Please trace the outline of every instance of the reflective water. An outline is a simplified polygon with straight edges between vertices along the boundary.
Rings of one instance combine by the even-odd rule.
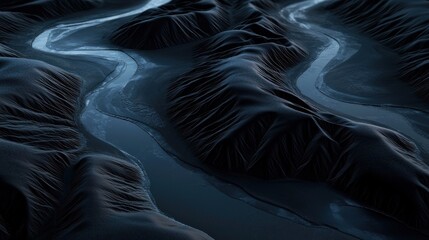
[[[178,220],[205,231],[217,239],[267,239],[267,228],[272,234],[269,239],[284,239],[284,236],[292,236],[297,239],[310,239],[315,237],[329,239],[344,238],[346,235],[339,235],[328,226],[311,223],[303,218],[283,208],[274,206],[262,201],[257,200],[235,186],[210,177],[199,170],[180,164],[160,146],[159,140],[139,124],[128,119],[110,115],[99,110],[98,106],[112,105],[108,98],[121,91],[130,82],[141,65],[153,64],[142,58],[137,61],[123,51],[97,47],[82,46],[70,49],[66,41],[72,41],[71,35],[85,29],[140,13],[146,10],[168,2],[167,0],[157,1],[156,0],[126,13],[84,21],[57,25],[42,32],[32,43],[33,48],[49,53],[67,56],[89,56],[107,60],[117,64],[114,70],[98,88],[88,94],[85,99],[86,105],[81,115],[81,120],[86,129],[95,136],[113,145],[127,154],[148,174],[151,181],[151,190],[160,209]],[[370,108],[353,104],[349,105],[327,97],[319,92],[315,86],[318,79],[329,70],[329,63],[341,53],[341,46],[335,39],[327,37],[329,44],[298,79],[298,87],[303,94],[324,106],[340,110],[345,114],[374,114],[374,119],[381,115],[378,108]],[[284,11],[292,22],[306,29],[314,29],[320,32],[320,28],[305,22],[305,10],[323,1],[312,0],[289,6]],[[338,206],[332,203],[330,216],[325,219],[337,219],[338,226],[333,223],[334,227],[361,237],[378,238],[372,232],[367,233],[346,224],[344,212],[355,216],[353,211],[345,211],[345,206]],[[402,124],[403,118],[396,117],[397,124],[409,128],[402,129],[412,133],[410,124]],[[152,121],[159,121],[157,117],[153,117]],[[156,112],[148,116],[156,116]]]
[[[425,153],[429,153],[429,144],[428,133],[417,125],[413,119],[409,119],[411,114],[418,114],[426,123],[429,119],[429,114],[412,109],[404,109],[392,108],[381,106],[373,106],[365,104],[348,103],[339,99],[332,98],[322,93],[318,87],[326,75],[335,65],[329,64],[338,59],[337,64],[345,61],[352,56],[348,53],[355,50],[345,48],[341,42],[348,38],[343,33],[328,29],[312,23],[306,18],[305,11],[317,4],[323,2],[323,0],[313,0],[295,4],[290,6],[284,10],[283,15],[288,21],[305,29],[316,38],[320,38],[322,36],[328,45],[299,77],[297,80],[297,86],[300,92],[306,97],[310,99],[320,107],[328,109],[332,112],[339,114],[348,118],[373,124],[395,130],[414,140],[417,144]]]
[[[73,41],[71,35],[88,28],[140,13],[146,10],[168,2],[167,0],[151,1],[147,4],[128,12],[112,16],[74,23],[60,24],[46,30],[36,37],[32,43],[33,48],[49,53],[67,56],[89,56],[104,59],[117,64],[115,69],[98,88],[88,94],[85,99],[85,107],[81,115],[81,120],[87,131],[104,141],[108,142],[124,152],[146,172],[151,180],[150,189],[160,209],[169,215],[194,227],[201,229],[217,239],[267,239],[267,228],[274,234],[268,239],[283,239],[288,233],[300,238],[307,238],[315,234],[327,234],[327,239],[335,239],[336,232],[324,227],[316,227],[300,217],[286,210],[256,200],[233,185],[221,182],[204,174],[200,170],[181,165],[161,147],[156,139],[138,123],[117,116],[113,116],[100,110],[99,105],[114,107],[109,101],[110,97],[121,91],[133,78],[140,65],[154,64],[142,58],[137,61],[125,52],[118,50],[112,50],[101,47],[94,47],[82,46],[70,49],[68,41]],[[232,194],[227,195],[209,182],[224,188],[228,188]],[[312,232],[307,230],[309,226],[313,228]],[[148,115],[156,116],[156,112]],[[153,121],[159,121],[155,116]],[[229,197],[234,194],[234,198]]]

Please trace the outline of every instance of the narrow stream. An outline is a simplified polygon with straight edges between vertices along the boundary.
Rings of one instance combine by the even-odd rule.
[[[350,119],[369,123],[395,130],[414,140],[424,153],[429,153],[429,140],[426,133],[415,124],[416,119],[410,119],[410,115],[416,115],[419,120],[422,127],[429,121],[428,114],[415,109],[395,108],[391,108],[388,106],[373,106],[366,104],[349,103],[341,100],[332,98],[322,93],[318,87],[326,75],[334,66],[329,64],[334,60],[339,60],[337,64],[344,62],[350,58],[354,54],[347,54],[354,49],[347,49],[343,46],[347,36],[342,33],[331,29],[327,29],[319,25],[310,22],[305,13],[312,7],[327,0],[311,0],[291,5],[284,9],[282,14],[285,19],[291,23],[300,27],[306,32],[312,35],[317,39],[322,38],[328,45],[299,77],[297,80],[297,87],[303,95],[318,105],[331,111]],[[337,38],[332,36],[338,36]]]
[[[274,234],[269,239],[283,240],[287,235],[297,239],[336,239],[353,239],[329,226],[315,224],[287,210],[256,200],[235,186],[221,182],[197,169],[181,164],[163,149],[156,138],[137,123],[99,111],[97,105],[112,105],[108,98],[121,91],[132,80],[140,66],[154,64],[140,57],[138,62],[125,52],[101,47],[82,46],[71,50],[68,36],[73,35],[77,36],[81,30],[95,27],[110,21],[118,20],[138,14],[146,10],[166,3],[169,0],[152,0],[146,4],[126,13],[84,21],[77,20],[73,23],[60,24],[46,30],[36,37],[32,43],[32,48],[48,53],[67,56],[93,57],[110,61],[116,64],[116,69],[105,79],[104,83],[85,97],[85,107],[81,114],[81,122],[90,133],[116,147],[134,159],[151,180],[150,189],[160,209],[169,216],[174,216],[177,220],[202,230],[217,239],[267,239],[267,229]],[[378,108],[344,103],[327,97],[316,89],[316,81],[328,71],[328,64],[341,53],[341,44],[331,37],[325,37],[329,42],[328,46],[298,79],[298,87],[302,94],[324,106],[360,118],[365,115],[372,121],[388,122],[391,127],[422,141],[426,140],[417,133],[406,119],[398,114]],[[305,10],[324,1],[318,0],[310,0],[286,7],[283,11],[289,21],[307,30],[311,29],[320,34],[333,32],[305,22]],[[368,237],[373,235],[347,226],[340,230],[356,236]],[[234,192],[234,199],[209,182],[216,182],[224,188],[230,188],[229,192]],[[157,113],[147,115],[157,121]]]
[[[234,199],[227,195],[208,182],[219,181],[196,169],[180,164],[162,148],[154,137],[137,124],[130,121],[101,112],[96,106],[101,105],[108,105],[109,95],[113,95],[124,88],[133,78],[139,67],[146,64],[153,64],[142,58],[137,61],[125,52],[101,47],[93,47],[83,46],[70,50],[67,37],[85,29],[95,27],[101,24],[138,14],[146,10],[166,3],[169,0],[152,0],[146,4],[131,11],[117,15],[90,20],[57,25],[44,31],[35,38],[32,43],[32,48],[48,53],[67,56],[90,56],[110,61],[117,64],[113,72],[107,77],[100,87],[87,94],[85,101],[85,107],[81,114],[81,121],[88,132],[104,141],[108,142],[136,160],[138,165],[148,174],[150,180],[150,189],[160,209],[170,216],[174,216],[177,220],[202,230],[217,239],[267,239],[267,229],[274,233],[270,238],[283,240],[284,236],[293,235],[300,239],[308,239],[315,235],[326,236],[325,239],[336,239],[339,235],[343,240],[346,236],[326,226],[314,226],[305,220],[286,210],[271,206],[266,203],[257,201],[232,185],[225,183],[217,183],[234,191]],[[153,121],[159,120],[154,117]]]

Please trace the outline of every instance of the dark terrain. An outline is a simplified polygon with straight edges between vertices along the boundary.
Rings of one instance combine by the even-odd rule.
[[[248,0],[238,1],[214,0],[130,1],[108,0],[6,0],[0,4],[0,239],[363,239],[429,239],[429,138],[427,101],[428,97],[429,2],[421,0],[343,1]]]

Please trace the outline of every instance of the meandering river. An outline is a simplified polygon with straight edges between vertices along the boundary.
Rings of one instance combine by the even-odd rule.
[[[140,166],[143,172],[147,172],[148,184],[161,210],[180,221],[207,232],[213,237],[221,239],[267,239],[267,228],[278,236],[269,239],[284,239],[284,236],[294,236],[301,239],[308,239],[315,235],[323,236],[327,239],[343,239],[349,236],[342,233],[362,237],[377,236],[370,233],[366,233],[350,227],[314,223],[294,213],[265,201],[259,201],[237,187],[214,178],[197,169],[178,163],[177,159],[166,152],[159,143],[161,140],[135,122],[100,111],[98,105],[109,105],[109,97],[126,87],[141,66],[152,63],[142,57],[137,61],[125,51],[115,50],[101,46],[82,46],[71,48],[68,41],[73,41],[73,37],[79,36],[79,32],[110,22],[133,16],[147,10],[168,2],[168,0],[152,0],[127,12],[83,21],[78,19],[74,22],[55,25],[40,33],[32,42],[32,48],[55,55],[89,57],[110,61],[116,66],[101,85],[86,95],[84,108],[81,114],[81,121],[89,133],[121,150]],[[368,121],[382,123],[381,125],[397,130],[421,143],[427,143],[427,139],[419,133],[405,117],[392,111],[377,107],[347,103],[325,96],[317,88],[315,83],[329,71],[329,63],[334,59],[340,58],[342,43],[332,36],[341,34],[306,21],[306,10],[322,2],[321,0],[310,0],[288,6],[281,11],[287,21],[302,28],[327,42],[327,46],[298,78],[297,87],[303,95],[322,106],[361,120],[364,115]],[[209,182],[215,182],[234,194],[228,195]],[[153,121],[158,121],[155,113],[147,117],[153,116]]]

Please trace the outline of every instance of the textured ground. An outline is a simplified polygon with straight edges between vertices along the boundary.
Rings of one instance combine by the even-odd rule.
[[[152,99],[164,99],[157,109],[173,127],[197,161],[192,163],[217,176],[235,176],[263,183],[295,179],[316,183],[323,183],[371,211],[381,214],[419,232],[425,232],[429,226],[429,171],[424,154],[414,140],[395,130],[354,121],[323,108],[303,97],[296,87],[292,72],[315,56],[316,49],[301,44],[297,28],[287,24],[280,15],[281,9],[294,1],[246,0],[242,1],[208,0],[189,1],[173,0],[166,4],[129,18],[120,24],[115,23],[108,34],[99,30],[116,48],[126,48],[146,56],[160,55],[182,49],[188,49],[187,66],[172,70],[168,78],[158,77],[166,82],[164,96]],[[14,38],[33,27],[86,9],[99,11],[118,8],[121,4],[113,0],[90,0],[68,1],[53,0],[31,1],[16,1],[0,2],[0,197],[0,239],[7,239],[142,239],[211,239],[207,234],[169,218],[158,209],[151,196],[145,173],[123,154],[102,143],[96,149],[89,143],[93,141],[83,129],[79,119],[89,80],[42,61],[34,59],[24,51],[12,49]],[[427,41],[427,1],[382,0],[376,3],[368,1],[335,1],[318,10],[337,16],[345,24],[381,43],[399,58],[399,75],[394,77],[408,83],[422,101],[428,98]],[[141,85],[137,80],[124,87],[124,92],[132,96],[131,102],[138,102]],[[140,1],[127,1],[130,6]]]
[[[429,33],[427,28],[429,4],[427,1],[421,0],[408,1],[398,0],[394,1],[390,0],[382,0],[374,4],[369,1],[337,1],[329,6],[327,9],[338,15],[346,23],[356,27],[393,50],[401,56],[401,64],[400,68],[402,80],[406,81],[414,87],[416,93],[427,99],[429,95],[428,79],[429,77],[428,60]],[[364,19],[360,16],[366,16]]]
[[[169,94],[171,119],[192,147],[201,161],[223,171],[239,173],[269,179],[276,179],[288,177],[316,181],[323,181],[344,192],[370,207],[379,210],[413,226],[425,228],[429,223],[428,204],[428,173],[417,148],[412,141],[390,130],[357,123],[320,111],[297,94],[284,78],[284,72],[306,56],[305,51],[292,43],[285,37],[287,28],[273,17],[278,8],[275,3],[268,1],[244,1],[226,2],[213,0],[193,2],[175,1],[139,16],[113,35],[113,41],[128,47],[151,49],[171,46],[205,38],[195,49],[194,55],[198,64],[189,72],[172,82]],[[196,12],[189,12],[189,9],[202,9]],[[144,34],[150,34],[152,38],[146,38]]]
[[[152,239],[190,239],[210,239],[207,235],[177,222],[161,214],[152,201],[140,168],[126,160],[123,156],[114,157],[94,152],[89,153],[85,146],[86,142],[78,127],[81,93],[81,80],[76,76],[43,62],[29,59],[4,45],[0,45],[0,100],[0,152],[1,156],[0,169],[0,239],[139,239],[143,236]],[[2,12],[2,40],[6,41],[22,29],[28,28],[35,21],[39,21],[67,13],[98,6],[101,2],[36,1],[28,4],[23,2],[3,3],[0,7],[10,12]]]

